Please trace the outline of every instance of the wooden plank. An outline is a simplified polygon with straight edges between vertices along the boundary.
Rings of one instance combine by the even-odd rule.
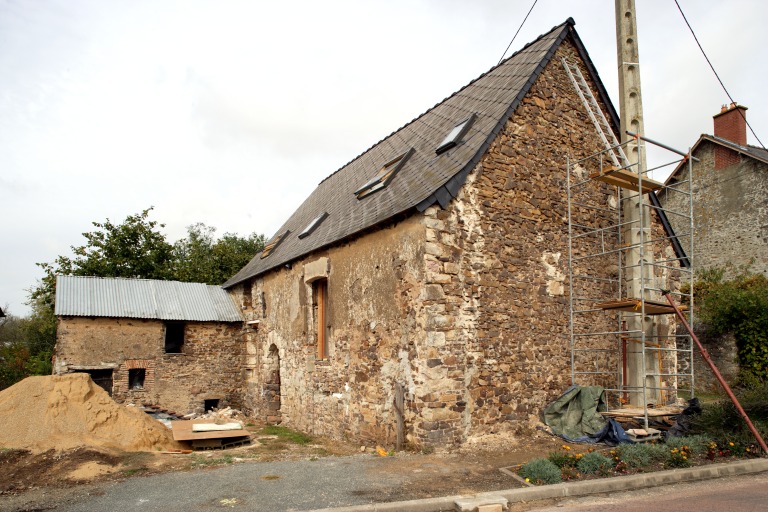
[[[619,187],[631,190],[637,190],[641,186],[641,190],[643,194],[662,188],[664,184],[646,177],[642,177],[642,186],[640,177],[637,173],[632,172],[627,169],[619,169],[612,167],[608,167],[600,171],[595,171],[590,173],[590,177]]]
[[[643,301],[635,298],[625,298],[625,299],[603,302],[596,304],[596,307],[605,310],[615,310],[627,312],[638,313],[642,313],[642,304],[645,303],[645,314],[648,315],[674,314],[674,309],[668,304],[656,301],[647,300]],[[688,310],[687,306],[679,306],[681,310]]]
[[[250,437],[250,432],[243,429],[224,431],[198,432],[193,432],[192,427],[195,423],[200,424],[210,423],[210,420],[178,420],[171,423],[174,440],[181,441],[187,441],[209,439],[218,439],[240,437]]]
[[[192,431],[196,432],[221,431],[242,430],[242,425],[237,422],[231,422],[223,424],[209,423],[193,423],[192,427]]]
[[[640,417],[644,416],[644,412],[643,408],[625,407],[627,408],[615,409],[601,412],[602,416],[617,417],[615,418],[628,417]],[[654,417],[675,416],[681,414],[683,410],[682,407],[674,406],[665,406],[667,407],[655,408],[648,408],[647,412],[649,417]]]

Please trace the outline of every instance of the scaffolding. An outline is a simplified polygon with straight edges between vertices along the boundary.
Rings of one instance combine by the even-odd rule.
[[[588,91],[582,98],[606,148],[581,160],[567,160],[567,177],[571,376],[572,384],[603,386],[609,410],[619,410],[632,404],[645,429],[649,428],[649,411],[694,396],[693,344],[690,335],[676,332],[673,308],[664,300],[663,293],[668,288],[679,304],[683,304],[688,322],[693,323],[693,207],[691,158],[686,154],[647,138],[637,136],[620,145],[609,130],[602,126],[595,108],[588,103],[591,96]],[[670,152],[673,160],[641,174],[639,165],[629,163],[624,153],[636,149],[645,158],[646,142]],[[687,179],[666,184],[652,179],[653,173],[663,173],[681,164],[688,166]],[[640,270],[640,289],[636,296],[629,296],[627,278],[633,267]],[[662,193],[667,204],[686,204],[682,211],[662,208],[656,193]],[[642,197],[638,214],[629,215],[628,204]],[[626,235],[627,229],[636,229],[630,244]],[[574,85],[579,88],[579,79],[576,75]]]

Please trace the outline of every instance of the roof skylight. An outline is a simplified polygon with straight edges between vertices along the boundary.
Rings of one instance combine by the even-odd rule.
[[[326,212],[324,212],[312,220],[298,236],[299,239],[302,239],[310,235],[329,214]]]
[[[287,229],[286,231],[272,239],[262,250],[260,258],[263,259],[271,255],[271,254],[287,236],[291,232]]]
[[[362,199],[367,196],[387,186],[398,172],[402,169],[408,159],[415,153],[415,149],[411,148],[405,153],[399,156],[385,164],[376,176],[359,188],[354,192],[358,199]]]
[[[440,154],[456,146],[466,134],[473,123],[477,116],[473,113],[470,117],[460,123],[453,128],[436,149],[436,154]]]

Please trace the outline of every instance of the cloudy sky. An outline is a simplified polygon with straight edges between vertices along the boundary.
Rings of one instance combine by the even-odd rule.
[[[187,225],[201,221],[223,232],[272,234],[321,180],[361,152],[495,65],[531,6],[532,0],[242,1],[0,0],[0,305],[19,315],[27,314],[26,292],[42,275],[34,263],[49,261],[84,241],[80,234],[106,218],[118,222],[150,206],[172,241],[184,236]],[[712,117],[728,100],[703,58],[672,0],[640,0],[637,7],[646,135],[685,150],[703,133],[712,133]],[[768,4],[763,0],[678,0],[732,97],[749,108],[748,119],[763,142],[768,143],[767,32]],[[539,0],[507,55],[571,17],[617,107],[617,81],[613,1]]]

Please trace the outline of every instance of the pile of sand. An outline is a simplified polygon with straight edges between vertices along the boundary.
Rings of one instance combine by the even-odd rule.
[[[0,446],[8,448],[21,448],[36,451],[43,451],[51,449],[66,450],[81,446],[97,447],[127,451],[150,451],[184,448],[172,439],[172,432],[140,410],[119,405],[101,388],[93,383],[89,376],[83,372],[59,376],[30,377],[0,392],[0,418],[4,419],[0,430]]]

